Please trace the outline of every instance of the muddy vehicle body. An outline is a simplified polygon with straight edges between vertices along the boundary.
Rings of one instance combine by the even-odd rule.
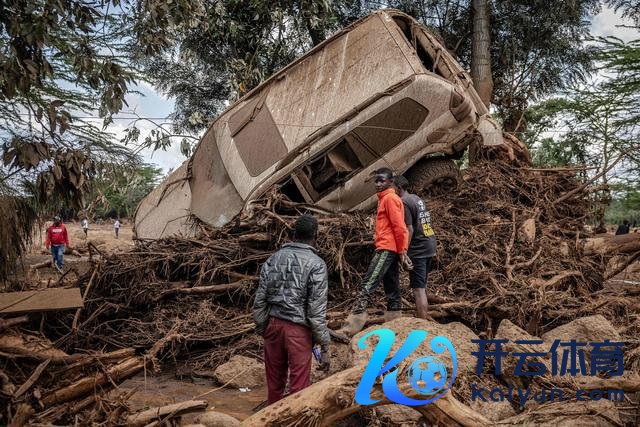
[[[375,202],[371,172],[383,166],[408,175],[415,184],[426,187],[439,185],[446,189],[456,186],[459,174],[452,159],[459,159],[472,141],[477,140],[486,145],[497,145],[503,142],[501,128],[491,120],[468,75],[430,32],[409,16],[394,10],[382,10],[363,18],[330,38],[268,79],[230,107],[214,121],[200,142],[185,168],[179,170],[179,176],[169,176],[150,200],[144,199],[136,214],[136,231],[139,238],[157,238],[169,234],[157,226],[145,226],[145,222],[173,222],[171,229],[183,229],[179,224],[188,213],[215,227],[224,225],[243,209],[276,185],[292,200],[312,204],[332,212],[356,210],[371,207]],[[178,212],[171,209],[173,202],[163,203],[162,197],[174,197],[176,182],[181,182],[178,193],[183,194],[184,180],[188,180],[189,208],[185,209],[184,196]]]

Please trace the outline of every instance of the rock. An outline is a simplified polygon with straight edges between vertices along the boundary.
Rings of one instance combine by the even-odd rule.
[[[535,218],[529,218],[523,222],[518,231],[518,240],[525,242],[532,242],[535,240],[536,230]]]
[[[228,362],[221,365],[214,371],[214,378],[220,384],[232,388],[254,388],[265,384],[265,374],[264,365],[255,359],[239,355],[230,358]]]
[[[240,426],[240,421],[233,417],[229,415],[220,412],[212,411],[206,411],[205,413],[199,414],[193,419],[193,423],[196,424],[202,425],[206,427],[233,427]]]
[[[395,427],[411,427],[416,426],[418,422],[423,416],[417,411],[407,406],[395,404],[391,404],[378,407],[375,410],[377,416],[382,423],[382,425],[391,425]]]
[[[470,353],[477,351],[478,345],[470,340],[479,339],[474,332],[461,323],[457,322],[442,324],[436,322],[410,317],[403,317],[386,323],[369,327],[352,338],[350,345],[353,352],[353,364],[367,363],[378,341],[378,336],[369,337],[366,348],[362,349],[358,348],[358,340],[367,333],[376,329],[385,328],[393,330],[396,336],[391,351],[391,355],[395,353],[404,342],[409,333],[413,330],[421,329],[428,332],[428,336],[412,354],[406,360],[410,362],[421,356],[434,355],[441,359],[450,371],[451,367],[451,357],[448,351],[438,354],[433,351],[429,345],[432,338],[438,335],[442,335],[450,340],[455,350],[458,366],[458,375],[470,374],[475,372],[477,358]]]
[[[542,335],[542,337],[549,347],[556,340],[567,342],[573,339],[579,342],[601,342],[608,340],[615,342],[620,342],[621,338],[618,332],[615,328],[606,318],[601,315],[595,315],[577,319],[554,329]],[[588,366],[588,358],[591,352],[591,345],[583,347]]]
[[[586,427],[613,426],[622,425],[619,413],[617,409],[613,403],[607,400],[599,400],[601,401],[567,402],[558,402],[546,404],[535,407],[531,410],[515,416],[500,421],[495,425],[504,426],[543,426],[552,425],[556,427],[571,427],[575,426]]]
[[[506,400],[497,402],[490,401],[486,402],[479,400],[471,401],[470,407],[486,417],[487,418],[492,421],[499,421],[516,415],[516,412],[510,402]]]

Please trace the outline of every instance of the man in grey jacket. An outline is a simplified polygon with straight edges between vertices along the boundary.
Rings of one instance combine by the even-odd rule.
[[[329,347],[330,337],[326,322],[326,311],[328,287],[327,269],[325,263],[318,255],[314,247],[318,226],[317,221],[312,215],[304,215],[297,219],[294,229],[294,242],[286,244],[268,259],[261,269],[259,285],[255,297],[253,312],[257,333],[264,337],[264,353],[269,405],[283,398],[288,374],[290,394],[303,389],[311,384],[310,376],[312,348],[315,343],[321,346],[321,369],[328,370],[330,365],[330,352]]]

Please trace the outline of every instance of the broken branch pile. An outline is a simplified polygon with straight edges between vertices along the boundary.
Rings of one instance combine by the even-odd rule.
[[[320,225],[317,246],[330,271],[329,324],[338,325],[348,312],[356,289],[372,254],[373,221],[369,214],[320,214],[317,209],[289,201],[274,191],[220,230],[202,228],[197,238],[174,237],[156,241],[140,241],[133,252],[102,257],[88,274],[78,281],[85,298],[85,309],[42,321],[44,334],[55,343],[56,348],[69,352],[82,350],[111,351],[130,349],[137,354],[153,354],[152,361],[185,363],[193,369],[215,368],[235,353],[261,358],[261,340],[254,335],[250,308],[261,265],[287,238],[297,215],[310,209],[317,214]],[[608,255],[584,251],[583,238],[589,237],[584,227],[589,214],[589,203],[573,170],[532,170],[485,162],[467,170],[464,184],[456,194],[444,195],[428,200],[439,243],[429,280],[431,314],[442,322],[461,321],[480,335],[492,337],[501,320],[508,319],[535,336],[582,315],[600,313],[619,327],[631,313],[640,313],[640,308],[632,296],[602,289]],[[53,397],[61,383],[75,384],[79,377],[61,372],[56,384],[51,366],[46,366],[33,383]],[[59,408],[40,418],[51,422],[70,420],[74,410],[83,405],[80,395],[65,395],[74,403],[62,410],[58,398],[46,400]],[[9,379],[15,384],[23,384],[44,360],[23,364],[23,359],[2,356],[5,365],[10,364],[20,373]],[[93,373],[110,379],[103,386],[118,382],[121,369],[112,364]],[[33,408],[47,411],[47,405],[38,407],[39,398],[33,392],[21,400],[11,400],[10,411],[25,400]],[[135,368],[147,366],[142,356],[131,356]],[[640,332],[633,324],[625,329],[625,337]],[[384,308],[380,297],[371,310]],[[640,363],[640,352],[635,352],[633,363]],[[82,408],[97,408],[94,400]],[[405,285],[406,299],[412,299]]]

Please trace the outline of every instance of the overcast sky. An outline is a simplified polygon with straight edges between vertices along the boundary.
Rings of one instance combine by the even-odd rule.
[[[173,100],[156,91],[153,87],[145,83],[140,83],[137,88],[142,94],[129,94],[126,98],[131,110],[135,110],[140,117],[165,118],[173,111],[174,104]],[[630,22],[624,20],[610,8],[603,8],[602,12],[595,17],[592,22],[592,34],[596,36],[615,36],[626,41],[640,38],[640,34],[635,29],[618,27],[619,25],[630,24]],[[147,162],[158,165],[166,172],[178,166],[186,159],[180,152],[180,143],[177,139],[167,151],[146,149],[140,153]],[[124,131],[132,122],[129,115],[119,114],[113,124],[109,126],[107,130],[120,137],[124,136]],[[135,125],[141,130],[141,142],[154,127],[153,123],[141,121]]]

